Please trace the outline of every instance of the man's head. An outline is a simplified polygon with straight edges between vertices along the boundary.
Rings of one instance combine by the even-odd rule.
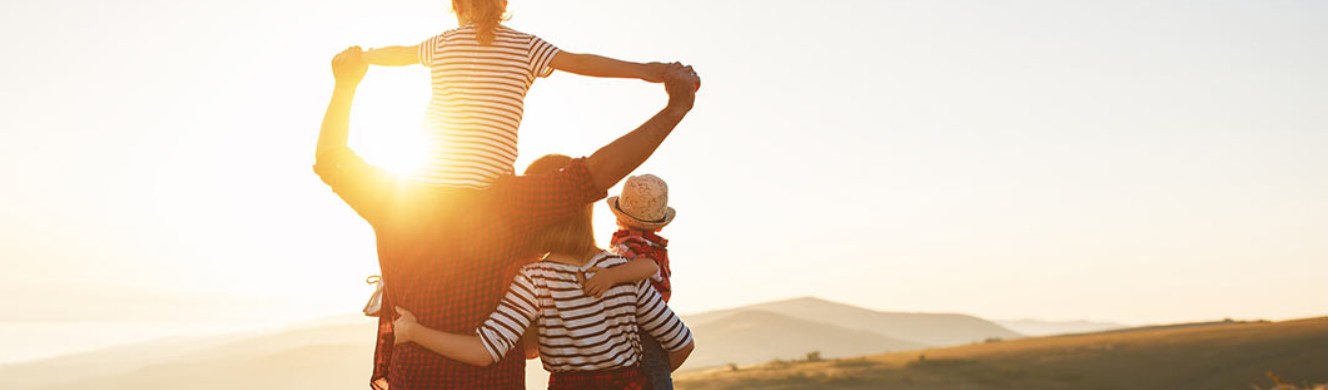
[[[592,224],[593,208],[593,203],[587,203],[577,213],[538,232],[532,239],[532,248],[539,253],[559,253],[579,255],[597,250]],[[564,155],[550,154],[536,160],[524,171],[524,175],[536,175],[556,173],[571,162],[572,158]]]

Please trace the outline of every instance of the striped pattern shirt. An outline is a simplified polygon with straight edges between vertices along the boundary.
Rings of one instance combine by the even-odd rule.
[[[424,120],[427,160],[419,177],[424,181],[449,187],[470,188],[485,188],[498,176],[512,173],[517,154],[517,132],[523,115],[525,95],[536,78],[548,76],[554,70],[548,66],[559,50],[538,37],[501,26],[497,28],[494,41],[487,46],[478,42],[475,25],[466,25],[429,38],[418,46],[418,56],[422,64],[430,68],[432,89],[431,99]]]
[[[494,313],[476,331],[494,361],[500,361],[509,350],[520,346],[520,339],[525,329],[534,322],[538,325],[540,355],[545,369],[550,372],[610,370],[638,365],[642,355],[639,329],[656,338],[666,351],[679,351],[692,341],[691,332],[663,301],[659,293],[647,281],[613,286],[599,299],[585,295],[578,276],[592,277],[586,271],[592,267],[606,268],[627,263],[627,259],[603,251],[582,267],[547,261],[524,266]]]

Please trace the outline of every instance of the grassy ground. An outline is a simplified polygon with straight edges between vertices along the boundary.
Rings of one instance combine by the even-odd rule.
[[[1272,373],[1285,383],[1307,389],[1327,382],[1327,323],[1325,317],[1275,323],[1263,322],[1221,323],[1003,341],[942,349],[893,353],[856,358],[814,362],[775,362],[757,366],[728,368],[679,375],[675,384],[683,390],[736,389],[1240,389],[1268,389],[1278,385],[1268,376]]]

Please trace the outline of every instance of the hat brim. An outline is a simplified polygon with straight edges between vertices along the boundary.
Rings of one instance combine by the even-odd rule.
[[[611,211],[616,217],[619,223],[628,227],[646,230],[657,230],[662,228],[671,223],[677,212],[671,207],[666,207],[665,216],[659,221],[645,221],[632,216],[621,210],[619,206],[619,196],[612,196],[605,200]]]

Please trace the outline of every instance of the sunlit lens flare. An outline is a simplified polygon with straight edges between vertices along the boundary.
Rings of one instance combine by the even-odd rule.
[[[361,85],[353,113],[350,146],[370,163],[400,175],[415,176],[422,172],[427,159],[425,142],[421,123],[429,97],[428,85],[417,75],[407,72],[381,72],[376,79]]]
[[[357,148],[357,152],[361,154],[370,164],[383,168],[395,174],[403,176],[417,176],[423,168],[425,157],[423,145],[417,140],[380,140],[373,145],[362,148]]]

